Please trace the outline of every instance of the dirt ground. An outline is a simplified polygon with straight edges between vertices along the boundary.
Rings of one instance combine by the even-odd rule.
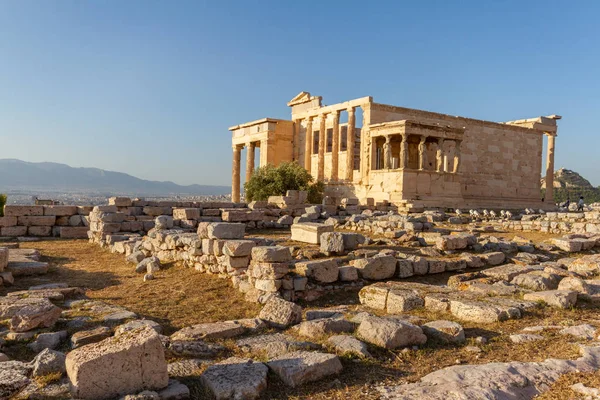
[[[34,248],[41,251],[44,260],[51,263],[50,272],[46,276],[21,278],[9,290],[26,289],[31,285],[52,282],[66,282],[70,285],[84,287],[88,297],[124,307],[143,317],[159,322],[168,334],[182,327],[198,323],[241,318],[256,317],[261,305],[245,302],[241,293],[231,287],[230,281],[201,273],[174,263],[157,273],[155,281],[143,282],[141,274],[136,274],[133,265],[126,263],[124,255],[115,254],[83,240],[53,240],[20,244],[22,248]],[[579,356],[575,340],[550,332],[544,332],[544,340],[520,344],[511,343],[507,335],[518,332],[525,327],[536,325],[570,325],[600,321],[598,310],[583,309],[561,310],[541,308],[521,319],[487,325],[463,323],[467,339],[467,344],[454,346],[429,342],[418,350],[400,351],[388,351],[369,346],[369,350],[375,357],[369,361],[343,357],[344,372],[340,376],[291,390],[272,375],[264,399],[378,399],[377,385],[389,385],[417,381],[420,377],[444,367],[459,364],[474,364],[513,361],[541,361],[547,358],[575,358]],[[557,383],[552,392],[544,395],[544,399],[567,399],[575,398],[569,388],[570,384],[581,381],[597,385],[600,380],[598,374],[566,376]],[[359,304],[356,290],[336,293],[308,304],[301,304],[306,308],[317,308],[342,304]],[[205,393],[197,376],[181,380],[191,388],[194,398],[203,398]],[[443,283],[452,274],[440,274],[434,277],[414,278],[418,282],[438,284]],[[485,336],[489,341],[478,353],[470,352],[466,346],[475,345],[474,337]],[[414,314],[429,320],[450,318],[450,315],[435,315],[426,310]],[[231,343],[224,342],[232,350],[227,356],[237,353]],[[6,294],[6,288],[1,288],[1,294]]]

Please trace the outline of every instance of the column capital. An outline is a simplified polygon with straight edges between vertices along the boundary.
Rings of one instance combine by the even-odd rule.
[[[244,145],[242,144],[234,144],[236,145],[232,145],[232,150],[235,151],[241,151],[244,147]]]
[[[348,107],[346,111],[350,114],[354,114],[355,112],[355,107]]]
[[[306,118],[305,116],[305,121],[308,122],[312,122],[314,118],[314,116],[307,116]]]

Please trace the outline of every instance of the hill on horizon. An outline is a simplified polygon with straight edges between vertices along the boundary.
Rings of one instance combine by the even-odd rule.
[[[72,167],[65,164],[46,162],[35,163],[14,159],[0,159],[0,192],[9,190],[65,192],[127,194],[132,196],[153,195],[219,195],[230,194],[230,186],[202,185],[179,185],[169,181],[153,181],[141,179],[125,173],[104,170],[96,168]]]
[[[586,204],[588,204],[600,201],[600,187],[594,187],[590,182],[575,171],[564,168],[561,168],[554,173],[554,201],[560,203],[565,202],[568,197],[572,201],[578,200],[579,196],[583,196]],[[542,193],[545,193],[545,179],[541,178],[542,188]]]

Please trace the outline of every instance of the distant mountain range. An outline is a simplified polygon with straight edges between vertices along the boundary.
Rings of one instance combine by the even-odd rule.
[[[231,189],[227,186],[192,185],[186,186],[178,185],[169,181],[152,181],[140,179],[125,173],[109,171],[95,168],[76,168],[63,164],[48,162],[34,163],[13,159],[0,159],[0,192],[12,190],[58,192],[121,194],[132,196],[192,195],[220,195],[229,194]]]

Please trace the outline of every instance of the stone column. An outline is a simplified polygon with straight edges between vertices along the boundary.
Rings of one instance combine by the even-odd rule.
[[[340,143],[340,131],[339,129],[340,111],[338,110],[333,113],[334,120],[333,118],[332,141],[332,164],[331,181],[338,181],[338,170],[339,160],[338,162]]]
[[[455,147],[454,162],[453,171],[454,173],[458,173],[460,165],[461,159],[461,145],[462,141],[460,140],[456,140],[455,143]]]
[[[422,170],[421,171],[425,169],[426,161],[426,151],[425,144],[427,137],[425,136],[421,136],[420,141],[418,146],[419,160],[419,170]]]
[[[322,114],[321,116],[319,134],[318,162],[318,171],[317,176],[319,181],[324,181],[324,160],[325,148],[327,140],[326,127],[326,114]]]
[[[240,173],[241,151],[241,146],[237,145],[234,145],[233,148],[232,176],[232,202],[240,202]]]
[[[253,174],[254,170],[255,158],[255,144],[254,142],[250,142],[246,144],[247,153],[246,168],[246,177],[245,181],[248,182],[251,178]]]
[[[347,139],[347,149],[346,156],[347,156],[346,163],[347,161],[346,170],[346,180],[353,180],[354,160],[355,134],[355,115],[354,108],[350,108],[346,110],[348,114]]]
[[[436,171],[439,172],[444,172],[444,167],[443,163],[444,163],[443,151],[444,139],[439,137],[438,142],[438,147],[436,153]]]
[[[383,155],[384,163],[383,168],[386,169],[390,169],[391,167],[391,144],[390,142],[391,138],[388,134],[385,137],[385,142],[383,145]]]
[[[408,163],[408,145],[407,141],[409,135],[406,134],[402,135],[402,139],[400,149],[400,154],[399,167],[402,168],[406,168]]]
[[[313,131],[312,124],[312,117],[308,117],[306,120],[305,143],[304,167],[310,174],[311,170],[311,159],[312,151],[313,137],[312,135]]]
[[[554,163],[555,141],[555,136],[552,134],[548,134],[547,150],[546,169],[546,176],[545,180],[546,188],[545,201],[553,202],[553,193],[554,171]]]

